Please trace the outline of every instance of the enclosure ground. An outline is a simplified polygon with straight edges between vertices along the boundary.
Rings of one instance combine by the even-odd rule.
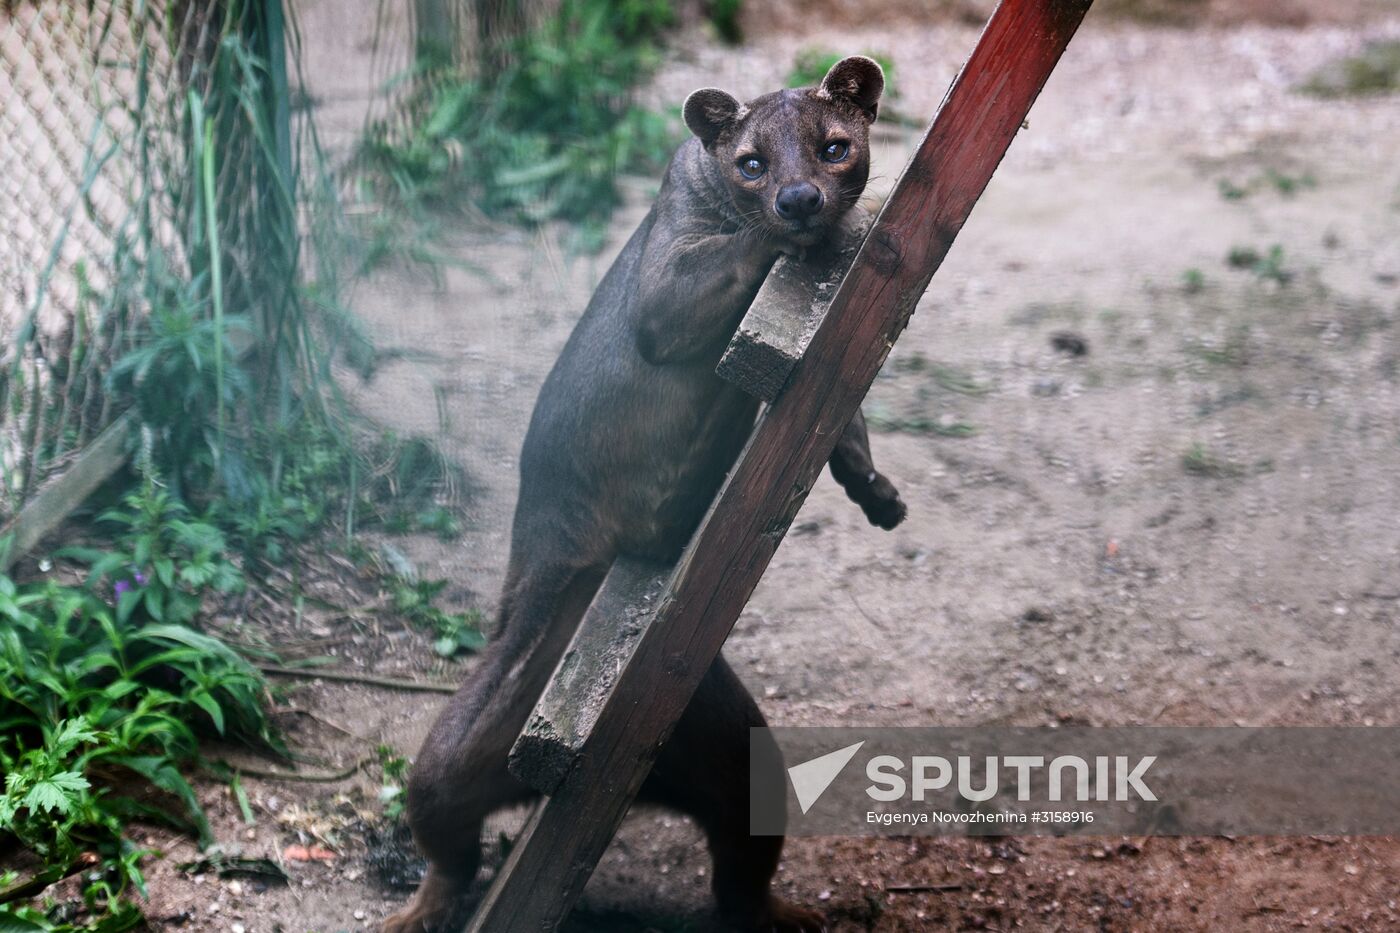
[[[1394,98],[1319,100],[1293,90],[1310,72],[1373,37],[1400,37],[1398,21],[1292,29],[1254,25],[1178,31],[1092,21],[1074,42],[869,397],[876,459],[910,504],[910,520],[893,534],[871,529],[829,481],[816,488],[733,635],[726,653],[775,724],[1396,724],[1400,646],[1400,349],[1400,110]],[[778,885],[791,898],[825,907],[834,930],[1009,929],[1400,929],[1394,881],[1400,843],[1391,839],[1152,839],[987,841],[792,840]],[[448,579],[450,601],[491,611],[503,573],[518,447],[537,389],[609,258],[567,258],[556,234],[485,231],[464,220],[446,230],[441,248],[476,268],[388,269],[361,286],[353,301],[390,355],[368,383],[345,376],[358,404],[395,431],[436,436],[477,482],[461,540],[397,539],[424,577]],[[257,825],[246,826],[224,785],[203,787],[226,847],[274,859],[323,835],[331,859],[287,862],[288,888],[177,872],[189,844],[153,835],[171,855],[151,867],[152,917],[189,930],[310,931],[373,929],[407,894],[385,889],[367,858],[361,818],[377,815],[377,782],[367,774],[335,785],[246,780]],[[928,116],[975,39],[975,27],[944,23],[756,39],[738,50],[700,44],[679,50],[648,93],[669,105],[703,84],[750,96],[778,85],[800,46],[882,51],[895,59],[903,113]],[[709,930],[707,860],[699,835],[679,817],[636,813],[591,882],[573,930]],[[283,717],[297,746],[335,771],[384,743],[411,756],[443,698],[321,682],[288,691],[301,713]],[[345,17],[340,2],[303,3],[308,72],[332,140],[351,138],[363,109],[371,23]],[[288,611],[288,626],[301,634],[344,631],[343,665],[389,676],[460,678],[468,667],[434,660],[427,635]],[[874,193],[887,189],[915,138],[898,128],[879,137]],[[639,181],[609,240],[614,252],[645,210],[649,184]],[[512,829],[521,814],[505,814],[491,832]]]

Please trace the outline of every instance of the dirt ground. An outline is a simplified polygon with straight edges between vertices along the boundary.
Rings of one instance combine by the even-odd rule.
[[[887,429],[873,438],[877,463],[902,489],[911,517],[893,534],[870,529],[832,482],[818,484],[730,640],[727,654],[775,724],[1398,724],[1400,622],[1400,98],[1317,100],[1293,90],[1313,70],[1375,37],[1400,37],[1400,17],[1294,27],[1250,23],[1181,30],[1093,19],[1071,46],[877,382],[865,409]],[[791,898],[825,908],[833,930],[1016,929],[1077,930],[1400,929],[1400,842],[1390,839],[1036,839],[980,841],[793,839],[777,885]],[[538,386],[610,257],[645,210],[650,182],[635,182],[603,257],[568,258],[555,232],[485,234],[465,221],[444,231],[443,250],[492,271],[388,269],[360,285],[352,301],[385,349],[404,351],[364,384],[346,377],[358,404],[386,426],[437,438],[476,484],[460,540],[395,539],[425,577],[449,579],[449,602],[491,611],[502,577],[519,442]],[[172,855],[152,868],[152,914],[184,929],[255,933],[372,929],[408,895],[385,887],[367,858],[358,815],[377,813],[377,782],[365,775],[333,785],[247,780],[257,825],[245,827],[225,786],[204,787],[227,848],[276,859],[315,828],[337,845],[329,862],[288,862],[288,888],[177,873],[189,845],[158,837]],[[926,119],[976,38],[976,28],[955,20],[880,25],[799,36],[763,32],[738,49],[683,42],[648,93],[669,105],[703,84],[751,96],[777,86],[802,45],[883,52],[895,60],[901,111]],[[709,930],[707,860],[700,837],[682,818],[635,813],[592,880],[571,930]],[[319,717],[285,716],[293,741],[334,771],[383,743],[412,756],[443,698],[319,682],[288,689],[293,704]],[[302,2],[311,88],[332,141],[350,139],[366,101],[371,22],[332,0]],[[434,661],[425,636],[369,628],[339,649],[347,666],[384,674],[459,678],[468,666]],[[889,189],[916,136],[897,127],[880,135],[872,194]],[[1226,256],[1246,246],[1264,257],[1255,268],[1234,268]],[[1057,351],[1052,338],[1065,332],[1084,341],[1083,356]],[[490,835],[519,826],[519,813],[504,815]]]

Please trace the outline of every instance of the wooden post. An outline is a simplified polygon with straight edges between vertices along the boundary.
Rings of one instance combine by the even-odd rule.
[[[469,927],[475,933],[537,933],[554,929],[573,905],[701,679],[716,656],[844,428],[852,416],[1088,8],[1092,0],[1002,0],[886,204],[782,393],[761,416],[750,440],[674,572],[653,617],[610,686],[582,752],[533,815]]]

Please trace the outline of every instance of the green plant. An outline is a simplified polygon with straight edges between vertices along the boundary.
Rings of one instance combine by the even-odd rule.
[[[843,58],[846,54],[822,47],[809,46],[800,50],[796,55],[791,69],[786,79],[786,85],[792,88],[818,85],[831,67]],[[883,98],[887,101],[894,101],[899,96],[895,81],[895,68],[893,60],[887,55],[876,51],[863,51],[864,55],[876,61],[884,71],[886,84]]]
[[[979,382],[969,373],[954,366],[932,362],[920,351],[915,351],[909,355],[896,358],[893,363],[894,371],[926,374],[933,385],[940,389],[957,394],[973,396],[985,395],[992,391],[991,387]]]
[[[1105,0],[1100,11],[1096,6],[1096,11],[1108,16],[1157,25],[1190,25],[1199,21],[1206,12],[1209,0]]]
[[[1299,89],[1305,93],[1324,98],[1382,94],[1400,90],[1400,40],[1374,41],[1358,54],[1342,58],[1329,64],[1313,74]]]
[[[675,116],[651,112],[634,103],[634,88],[660,64],[659,35],[673,23],[673,10],[666,0],[630,0],[621,4],[596,0],[565,0],[557,13],[539,27],[488,56],[502,65],[498,70],[445,70],[421,62],[420,92],[407,103],[412,123],[405,134],[376,127],[362,145],[362,161],[384,197],[414,207],[466,198],[488,214],[527,224],[560,219],[582,224],[579,239],[600,246],[600,227],[620,199],[615,183],[617,174],[656,172],[677,141]]]
[[[1266,253],[1261,254],[1257,249],[1247,246],[1236,246],[1231,248],[1226,257],[1226,264],[1233,268],[1251,270],[1260,281],[1276,283],[1281,286],[1286,285],[1293,279],[1294,273],[1285,267],[1283,247],[1279,244],[1273,244]]]
[[[1264,178],[1267,184],[1271,186],[1280,194],[1286,197],[1296,194],[1301,190],[1314,188],[1318,185],[1316,178],[1310,172],[1305,172],[1300,175],[1294,175],[1283,173],[1271,168],[1266,171]]]
[[[735,45],[743,40],[743,36],[740,18],[744,0],[709,0],[707,7],[709,20],[722,41]]]
[[[1199,442],[1192,445],[1183,455],[1181,461],[1183,470],[1190,475],[1220,478],[1241,476],[1245,470],[1238,464],[1222,459],[1210,451]]]
[[[398,576],[392,582],[392,602],[394,609],[415,625],[429,629],[434,636],[434,651],[444,657],[452,657],[463,652],[477,651],[485,645],[485,637],[481,630],[482,616],[476,609],[465,613],[447,613],[433,604],[447,584],[446,580],[411,580]]]
[[[1246,246],[1233,246],[1226,255],[1226,262],[1230,267],[1239,269],[1252,268],[1262,259],[1259,253],[1254,247]]]
[[[226,558],[227,544],[222,531],[210,524],[192,519],[185,506],[149,482],[143,490],[124,497],[123,508],[107,510],[97,520],[114,530],[114,547],[102,550],[79,547],[63,549],[58,554],[89,565],[88,589],[109,585],[114,599],[117,623],[124,623],[138,610],[157,623],[189,624],[199,612],[205,592],[232,593],[244,586],[242,572]]]
[[[396,821],[401,818],[406,808],[406,791],[404,784],[409,762],[387,745],[379,745],[376,750],[381,772],[381,788],[379,794],[379,799],[384,808],[384,817],[390,821]]]
[[[248,318],[237,315],[210,316],[200,295],[208,290],[202,277],[185,284],[164,282],[159,302],[153,307],[141,342],[113,364],[107,376],[110,390],[135,402],[143,424],[153,432],[153,452],[163,473],[180,487],[204,488],[224,449],[222,413],[239,407],[250,396],[250,379],[237,363],[230,335],[238,331],[251,334]]]
[[[991,387],[977,381],[971,374],[952,366],[936,364],[930,366],[928,372],[934,384],[943,390],[957,394],[973,396],[985,395],[992,391]]]
[[[973,436],[977,433],[976,427],[970,423],[946,417],[937,419],[922,415],[908,418],[890,415],[877,411],[868,411],[866,415],[867,421],[872,428],[886,432],[896,432],[956,438],[963,438]]]
[[[210,830],[190,783],[180,769],[197,761],[197,729],[278,746],[261,706],[261,676],[223,644],[184,625],[156,622],[146,612],[146,599],[117,596],[125,614],[87,591],[50,582],[22,587],[0,575],[0,770],[5,771],[5,794],[0,799],[0,827],[40,860],[53,881],[98,856],[83,896],[94,930],[128,929],[140,918],[139,910],[125,900],[128,889],[142,890],[141,853],[123,834],[126,822],[140,818],[194,831],[204,844],[211,840]],[[126,791],[144,783],[180,802],[178,810],[149,801],[149,794],[131,795]],[[0,921],[38,923],[43,914],[14,906],[0,909]]]
[[[1226,200],[1243,200],[1250,193],[1248,187],[1243,187],[1228,179],[1220,179],[1217,184],[1218,191],[1221,197]]]
[[[0,721],[0,752],[13,755],[57,729],[63,721],[82,717],[102,732],[119,738],[124,746],[135,749],[150,741],[166,760],[192,761],[197,728],[260,745],[280,748],[261,706],[265,686],[259,674],[243,659],[217,639],[182,624],[157,621],[146,612],[150,603],[138,589],[116,590],[115,607],[87,591],[50,582],[19,587],[6,577],[0,579]],[[147,762],[141,762],[143,776],[154,781]],[[184,788],[173,783],[182,798],[193,801]]]
[[[43,864],[39,889],[96,856],[84,890],[85,930],[126,930],[141,919],[126,892],[141,889],[140,852],[124,835],[124,826],[133,819],[161,822],[194,832],[204,844],[211,841],[209,827],[184,770],[199,761],[198,735],[221,735],[277,751],[283,749],[262,708],[266,687],[259,673],[229,647],[191,625],[211,594],[234,592],[244,584],[241,572],[229,559],[223,534],[149,481],[99,518],[97,527],[113,535],[110,550],[74,547],[59,554],[90,565],[84,587],[64,586],[52,580],[23,585],[0,575],[0,768],[7,782],[0,803],[0,826]],[[75,929],[48,925],[43,912],[12,906],[0,908],[0,929],[7,920],[20,929]],[[144,784],[179,802],[177,809],[152,801],[150,792],[130,793]]]
[[[96,930],[126,930],[140,922],[140,910],[124,899],[129,888],[145,893],[144,878],[138,865],[142,852],[122,837],[122,823],[116,808],[84,775],[99,762],[122,765],[126,756],[115,735],[94,731],[82,717],[45,730],[43,746],[11,756],[0,748],[0,763],[6,772],[4,793],[0,797],[0,823],[19,843],[51,866],[46,879],[56,880],[99,863],[91,850],[101,851],[107,857],[82,890],[85,909],[102,920]],[[0,906],[0,929],[56,929],[42,913],[10,905]]]
[[[1290,197],[1306,189],[1316,188],[1317,179],[1309,171],[1296,175],[1281,172],[1273,168],[1268,168],[1260,175],[1241,185],[1229,179],[1220,179],[1217,183],[1218,190],[1222,198],[1233,201],[1242,200],[1261,188],[1270,188],[1282,196]]]

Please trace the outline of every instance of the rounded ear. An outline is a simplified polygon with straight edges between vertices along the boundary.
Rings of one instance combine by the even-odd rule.
[[[690,131],[702,141],[706,148],[710,148],[721,133],[742,118],[746,109],[737,99],[725,91],[715,88],[704,88],[692,92],[685,101],[683,107],[683,118]]]
[[[833,65],[821,82],[817,93],[828,98],[848,101],[864,112],[872,122],[877,118],[879,100],[884,89],[885,82],[882,67],[871,58],[857,55],[845,58]]]

